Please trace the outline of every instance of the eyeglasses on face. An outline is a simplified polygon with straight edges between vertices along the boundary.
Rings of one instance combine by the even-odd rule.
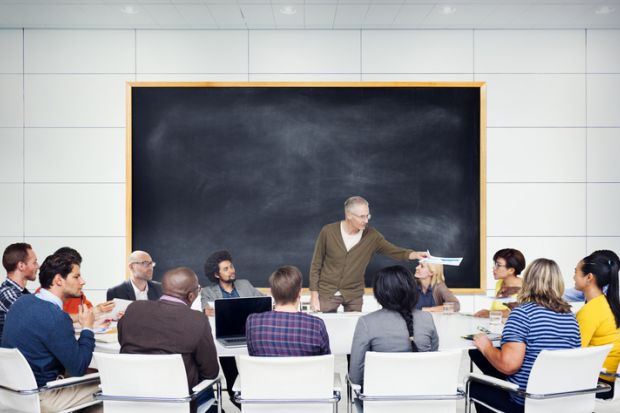
[[[146,267],[154,267],[156,266],[156,262],[152,261],[142,261],[140,262],[133,262],[130,264],[137,264]]]
[[[506,265],[504,264],[499,264],[498,262],[494,262],[493,265],[493,267],[497,269],[498,268],[502,267],[506,267]]]
[[[370,221],[372,217],[372,215],[371,214],[365,215],[358,215],[354,213],[350,212],[351,214],[352,215],[362,220]]]

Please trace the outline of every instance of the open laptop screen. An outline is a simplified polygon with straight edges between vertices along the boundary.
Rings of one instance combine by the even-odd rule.
[[[260,313],[272,310],[272,298],[266,297],[251,297],[239,298],[219,299],[214,301],[215,315],[215,326],[217,339],[233,337],[238,337],[245,336],[245,331],[246,321],[249,315],[253,313]]]

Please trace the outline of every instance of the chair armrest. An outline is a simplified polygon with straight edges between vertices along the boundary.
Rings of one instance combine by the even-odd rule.
[[[220,382],[221,378],[219,376],[214,379],[206,379],[202,381],[191,389],[194,395],[196,395],[204,391],[209,388],[211,388],[215,385]]]
[[[334,373],[333,390],[336,391],[341,392],[342,388],[342,384],[340,374],[338,373]]]
[[[471,373],[465,377],[467,382],[472,381],[478,382],[484,384],[502,388],[503,389],[508,391],[515,392],[519,390],[519,386],[518,385],[504,380],[498,379],[494,377],[476,373]]]
[[[87,383],[99,381],[99,373],[91,373],[86,375],[66,378],[53,381],[47,382],[43,389],[48,390],[54,389]]]

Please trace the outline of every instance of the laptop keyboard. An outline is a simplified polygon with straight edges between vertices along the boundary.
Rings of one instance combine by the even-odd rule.
[[[236,338],[228,338],[224,340],[228,343],[234,343],[245,342],[246,340],[246,338],[244,337],[240,337]]]

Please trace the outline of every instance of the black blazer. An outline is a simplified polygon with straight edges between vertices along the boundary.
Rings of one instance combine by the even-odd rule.
[[[115,298],[135,301],[136,297],[130,280],[124,282],[107,290],[106,298],[107,302]],[[149,300],[158,300],[163,293],[162,288],[160,283],[156,281],[147,281],[148,285],[148,291],[147,295]]]

